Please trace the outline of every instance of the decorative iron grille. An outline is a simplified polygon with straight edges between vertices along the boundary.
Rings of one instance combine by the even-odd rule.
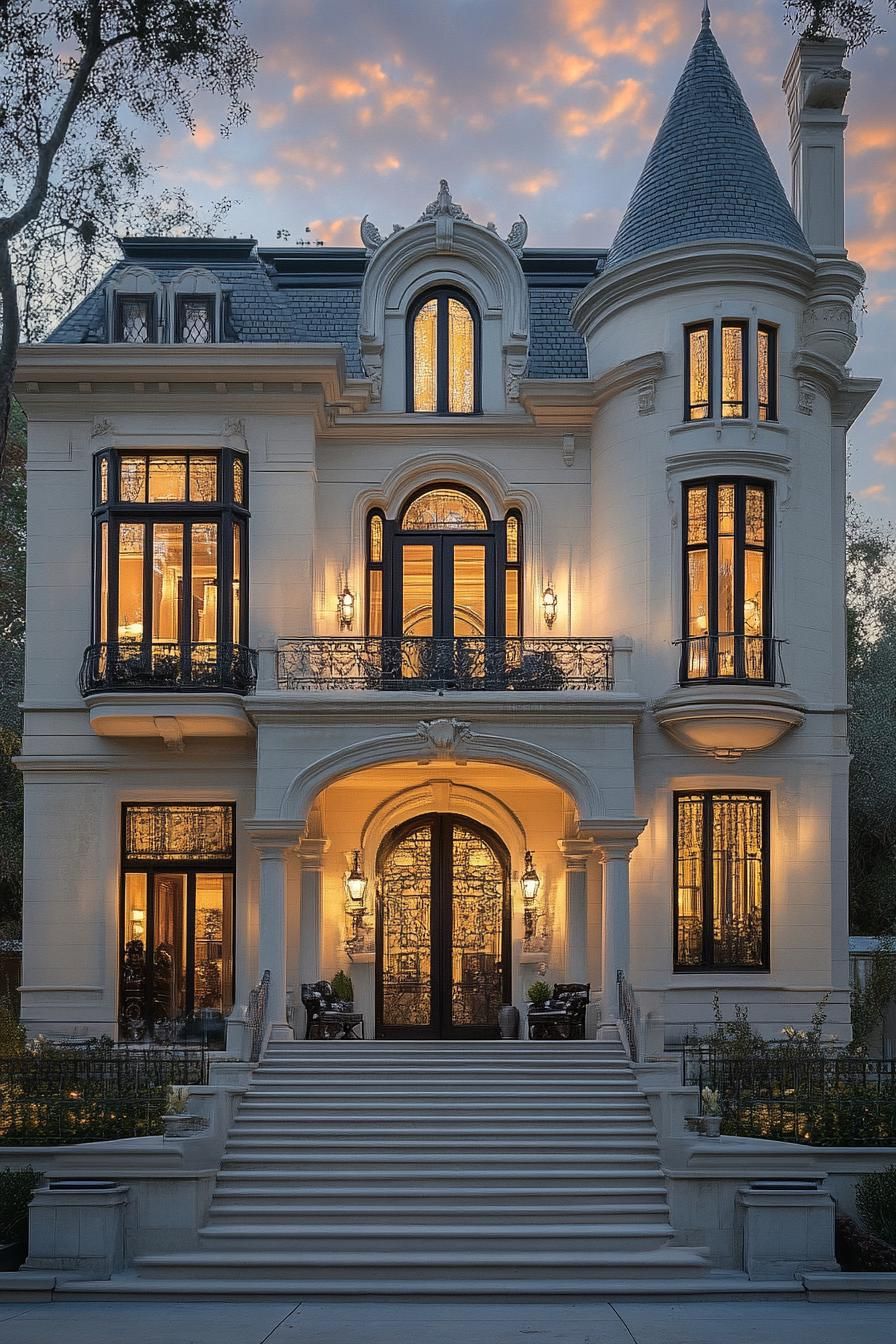
[[[258,985],[250,991],[247,1015],[247,1023],[249,1035],[249,1060],[254,1063],[258,1061],[264,1041],[264,1036],[267,1019],[267,1013],[270,978],[270,970],[265,970]]]
[[[257,654],[246,645],[226,643],[186,643],[154,641],[150,644],[135,642],[104,642],[89,646],[85,652],[79,679],[81,695],[107,690],[226,690],[249,695],[254,689],[257,672]]]
[[[172,804],[158,803],[154,804],[128,804],[125,808],[125,860],[132,862],[150,861],[231,861],[233,857],[233,804]]]
[[[728,633],[693,636],[674,641],[681,651],[679,685],[685,685],[693,682],[744,683],[759,683],[786,687],[788,683],[784,669],[781,648],[787,641],[767,636],[735,634]]]
[[[640,1011],[634,990],[621,969],[617,969],[618,1012],[628,1045],[630,1057],[634,1062],[639,1062]]]
[[[278,683],[281,690],[439,690],[564,691],[613,689],[613,648],[611,639],[379,637],[301,638],[280,640],[278,651]]]

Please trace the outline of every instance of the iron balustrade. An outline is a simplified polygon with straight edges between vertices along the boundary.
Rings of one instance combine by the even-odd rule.
[[[896,1140],[896,1059],[873,1058],[838,1050],[810,1051],[798,1043],[773,1044],[768,1054],[741,1054],[721,1052],[705,1041],[686,1041],[682,1047],[682,1085],[719,1091],[723,1133],[821,1145],[892,1145]]]
[[[618,1016],[628,1044],[630,1057],[633,1062],[639,1061],[640,1011],[634,990],[621,969],[617,969]]]
[[[784,686],[788,685],[784,671],[781,649],[786,641],[768,636],[733,634],[707,634],[687,637],[673,642],[681,651],[679,675],[679,685],[685,685],[695,682],[711,682],[723,684],[758,684]]]
[[[255,651],[244,645],[231,643],[131,642],[96,643],[86,648],[78,681],[82,695],[111,690],[182,690],[189,691],[222,690],[249,695],[254,689],[257,671],[257,656]]]
[[[250,991],[246,1019],[249,1038],[249,1061],[253,1063],[258,1062],[263,1044],[266,1025],[270,979],[270,970],[265,970],[258,985]]]
[[[612,639],[589,638],[391,637],[344,638],[313,637],[281,639],[278,649],[278,683],[280,690],[333,690],[354,689],[388,691],[416,690],[495,691],[610,691],[614,684]]]

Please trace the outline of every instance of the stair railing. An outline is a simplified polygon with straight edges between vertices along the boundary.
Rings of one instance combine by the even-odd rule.
[[[246,1021],[249,1044],[249,1063],[257,1063],[260,1058],[265,1042],[266,1031],[268,1027],[267,1013],[270,978],[270,970],[265,970],[258,985],[250,991]]]
[[[618,1017],[625,1036],[631,1060],[636,1063],[639,1059],[639,1046],[641,1031],[640,1010],[634,990],[622,969],[617,969]]]

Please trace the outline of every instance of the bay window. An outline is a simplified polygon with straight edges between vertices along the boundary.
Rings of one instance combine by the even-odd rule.
[[[767,970],[769,966],[769,794],[760,792],[700,792],[675,793],[674,798],[675,889],[673,913],[675,970]]]
[[[160,685],[200,687],[240,678],[246,643],[246,466],[242,455],[228,451],[142,452],[118,449],[99,456],[96,467],[94,631],[93,662],[86,679],[134,686],[142,681]]]
[[[684,373],[684,417],[686,421],[711,420],[719,416],[723,419],[746,419],[752,416],[761,421],[777,420],[777,329],[767,323],[758,323],[751,338],[751,323],[740,319],[725,319],[720,322],[707,321],[685,326]]]

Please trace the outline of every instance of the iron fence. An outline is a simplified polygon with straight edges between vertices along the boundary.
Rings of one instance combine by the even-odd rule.
[[[162,1132],[161,1117],[167,1109],[170,1086],[204,1085],[208,1078],[208,1057],[204,1049],[123,1047],[108,1043],[83,1045],[50,1044],[30,1054],[0,1058],[0,1145],[61,1144],[150,1135]]]
[[[784,686],[788,684],[783,664],[782,647],[786,641],[768,636],[735,634],[728,633],[693,636],[674,641],[675,646],[680,648],[679,684],[686,685],[694,682],[749,683]]]
[[[250,991],[247,1016],[250,1050],[249,1057],[251,1063],[258,1062],[264,1041],[264,1036],[267,1019],[267,1012],[270,978],[270,970],[265,970],[258,985]]]
[[[379,637],[332,638],[281,639],[278,649],[278,683],[280,690],[328,690],[357,689],[380,690],[533,691],[612,690],[614,684],[612,639]]]
[[[723,1133],[828,1146],[851,1145],[891,1145],[896,1143],[896,1060],[851,1055],[845,1051],[814,1053],[799,1045],[774,1047],[767,1055],[723,1054],[704,1042],[686,1042],[682,1048],[682,1080],[685,1085],[707,1086],[719,1093]]]

